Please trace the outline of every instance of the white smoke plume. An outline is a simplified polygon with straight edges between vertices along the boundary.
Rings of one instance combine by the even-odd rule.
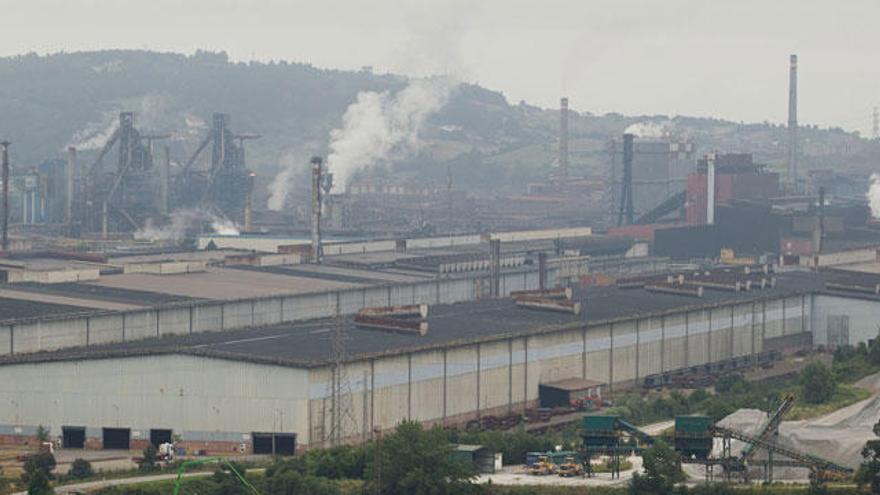
[[[118,126],[120,112],[129,110],[134,112],[135,126],[141,130],[150,129],[157,129],[163,126],[163,120],[168,114],[168,97],[160,94],[145,94],[131,100],[127,100],[123,103],[119,103],[112,109],[104,111],[97,120],[90,122],[71,136],[67,146],[72,146],[81,151],[88,150],[99,150],[107,143]]]
[[[267,202],[267,209],[274,211],[281,211],[285,206],[298,179],[302,180],[302,173],[308,170],[309,159],[317,154],[318,144],[313,142],[308,142],[299,147],[287,150],[280,162],[282,169],[276,175],[268,187],[269,196]]]
[[[202,222],[210,222],[214,233],[222,235],[240,235],[240,230],[234,221],[206,212],[194,209],[179,209],[170,214],[170,222],[161,226],[157,226],[150,220],[140,229],[133,234],[135,240],[154,241],[178,241],[184,239],[188,231]]]
[[[280,211],[284,208],[290,189],[293,184],[293,179],[295,175],[295,168],[292,166],[286,166],[275,177],[268,187],[269,195],[267,202],[267,208],[272,211]]]
[[[872,218],[880,218],[880,174],[872,173],[870,177],[870,183],[868,191],[865,195],[868,200]]]
[[[342,126],[331,131],[330,153],[327,160],[328,170],[333,173],[334,191],[344,190],[347,181],[355,171],[368,166],[380,164],[407,154],[417,149],[419,132],[427,119],[443,107],[458,84],[449,78],[443,77],[413,79],[404,89],[393,95],[388,92],[361,92],[344,113]]]
[[[655,139],[663,138],[669,136],[672,132],[672,128],[670,122],[661,122],[646,121],[633,124],[627,127],[625,133],[633,135],[640,138]]]

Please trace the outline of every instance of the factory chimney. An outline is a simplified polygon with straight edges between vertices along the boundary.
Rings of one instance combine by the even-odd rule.
[[[9,246],[8,235],[9,207],[9,169],[8,148],[11,143],[6,140],[0,143],[0,148],[2,148],[2,199],[3,203],[2,232],[2,238],[0,238],[0,247],[4,252],[8,250]]]
[[[252,206],[254,185],[256,173],[250,171],[248,175],[247,187],[244,211],[244,232],[252,232]]]
[[[632,225],[634,213],[633,209],[632,184],[633,181],[632,172],[634,152],[634,135],[627,133],[623,135],[623,167],[622,190],[620,206],[618,218],[618,226],[623,225],[624,217],[627,225]]]
[[[715,153],[706,155],[707,169],[707,199],[706,222],[709,226],[714,224],[715,208]]]
[[[789,186],[793,189],[797,187],[798,172],[797,167],[798,144],[797,137],[797,55],[793,54],[790,57],[789,92],[788,125],[788,178]]]
[[[563,182],[567,181],[568,176],[569,156],[569,131],[568,133],[569,124],[568,97],[562,97],[560,101],[560,124],[559,147],[559,168],[560,178]]]
[[[65,221],[68,226],[72,226],[73,222],[73,211],[75,174],[76,160],[76,148],[72,146],[67,148],[67,160],[65,172]]]
[[[170,151],[169,146],[165,145],[163,148],[163,162],[160,171],[160,212],[164,215],[169,213],[169,199],[170,177]]]
[[[319,156],[311,158],[312,170],[312,182],[311,187],[312,191],[311,212],[311,244],[312,250],[311,257],[313,263],[321,263],[323,260],[323,252],[321,242],[321,228],[320,224],[321,220],[322,186],[322,160]]]

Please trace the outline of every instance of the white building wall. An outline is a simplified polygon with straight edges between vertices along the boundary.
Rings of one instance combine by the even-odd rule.
[[[243,436],[252,432],[293,432],[298,434],[298,443],[305,443],[307,438],[307,371],[298,369],[180,355],[153,356],[9,365],[0,368],[0,431],[11,434],[18,430],[31,431],[40,424],[48,427],[53,435],[59,435],[63,426],[84,426],[91,430],[106,427],[130,428],[144,437],[151,428],[171,429],[185,440],[243,441]]]
[[[815,295],[812,299],[810,319],[813,335],[813,345],[845,344],[854,345],[876,338],[880,332],[880,301],[824,295]],[[833,338],[829,342],[829,326],[833,326],[835,319],[839,322],[846,322],[847,330],[845,342],[834,342],[834,328],[831,332]]]

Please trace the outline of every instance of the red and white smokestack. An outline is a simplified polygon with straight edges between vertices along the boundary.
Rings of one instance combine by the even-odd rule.
[[[789,101],[788,116],[788,181],[791,187],[796,187],[798,178],[797,161],[798,150],[797,133],[798,122],[797,121],[797,55],[793,54],[790,57]]]
[[[707,170],[707,199],[706,222],[709,226],[714,224],[715,210],[715,160],[716,158],[715,153],[706,154]]]
[[[559,147],[559,159],[560,175],[563,180],[567,179],[568,175],[569,155],[569,135],[568,131],[569,125],[568,120],[569,116],[568,105],[568,97],[562,97],[560,101],[560,124]]]

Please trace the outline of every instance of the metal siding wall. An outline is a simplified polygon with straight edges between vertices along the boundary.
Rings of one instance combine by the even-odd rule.
[[[711,343],[710,356],[710,361],[720,361],[732,357],[731,340],[732,335],[731,330],[731,307],[723,307],[721,308],[715,308],[710,311],[711,319],[711,332],[710,339]]]
[[[122,315],[116,314],[99,316],[89,318],[88,323],[88,335],[89,345],[96,345],[114,342],[118,342],[123,340],[123,319]]]
[[[686,325],[687,319],[684,314],[666,316],[663,321],[664,327],[663,357],[664,363],[664,371],[668,371],[688,367],[688,353],[687,330]]]
[[[190,308],[169,308],[158,311],[159,323],[159,332],[160,336],[190,333]]]
[[[804,309],[801,296],[794,298],[789,298],[785,299],[785,335],[793,335],[804,332]]]
[[[814,345],[827,345],[828,316],[835,315],[845,315],[849,317],[849,344],[854,345],[876,338],[878,334],[878,315],[880,315],[880,301],[874,301],[822,295],[813,296],[812,309],[810,316]]]
[[[636,379],[637,353],[637,346],[636,325],[634,321],[614,323],[612,334],[612,364],[613,368],[612,377],[613,382],[617,383]]]
[[[193,333],[208,331],[218,331],[222,330],[223,314],[223,303],[215,303],[208,305],[201,305],[193,306],[192,311],[192,329]]]
[[[376,360],[374,367],[374,425],[383,429],[392,428],[404,420],[408,419],[409,391],[409,361],[408,356],[396,356]]]
[[[765,306],[765,330],[764,338],[767,339],[783,336],[783,307],[782,300],[767,300]]]
[[[126,341],[139,340],[158,336],[158,328],[155,319],[156,315],[154,311],[147,310],[147,311],[132,313],[126,313],[124,319],[124,337]]]
[[[264,326],[277,324],[282,321],[281,306],[283,298],[276,298],[278,299],[258,300],[254,301],[253,306],[253,325],[258,326]]]
[[[411,396],[409,400],[410,414],[411,419],[421,421],[442,419],[443,403],[443,351],[432,351],[412,354],[412,371]]]
[[[446,359],[446,417],[475,412],[477,403],[477,353],[476,346],[466,346],[448,349]]]
[[[583,373],[583,330],[577,330],[537,335],[531,338],[529,344],[529,367],[530,379],[534,379],[542,383],[552,382],[564,379],[581,377]]]
[[[661,372],[663,347],[662,337],[663,335],[663,325],[662,318],[648,318],[640,320],[639,327],[638,377],[643,378],[648,375]]]
[[[752,332],[754,317],[752,304],[746,305],[738,305],[733,307],[733,355],[737,357],[744,356],[752,354]]]
[[[253,325],[253,301],[242,301],[240,302],[227,302],[222,305],[223,317],[223,322],[222,329],[225,330],[244,327]]]
[[[701,310],[689,313],[687,324],[688,340],[687,345],[688,353],[687,362],[688,366],[693,366],[707,363],[709,358],[708,348],[709,342],[709,311]]]
[[[0,425],[47,425],[54,436],[59,434],[63,425],[84,426],[95,428],[120,426],[146,432],[151,428],[170,428],[187,440],[187,432],[217,432],[288,431],[306,437],[307,374],[305,370],[184,356],[153,356],[4,366],[4,380],[0,380],[0,402],[17,406],[0,408]]]
[[[585,345],[586,351],[586,369],[585,378],[599,381],[607,383],[610,379],[609,372],[609,358],[611,342],[610,335],[610,325],[606,325],[598,327],[587,328]]]
[[[12,326],[0,326],[0,355],[11,354],[12,352]]]
[[[510,377],[511,375],[510,395],[512,404],[521,403],[526,400],[526,390],[528,379],[527,370],[527,366],[525,362],[526,346],[525,339],[521,338],[508,340],[510,355],[509,359],[511,363]]]

